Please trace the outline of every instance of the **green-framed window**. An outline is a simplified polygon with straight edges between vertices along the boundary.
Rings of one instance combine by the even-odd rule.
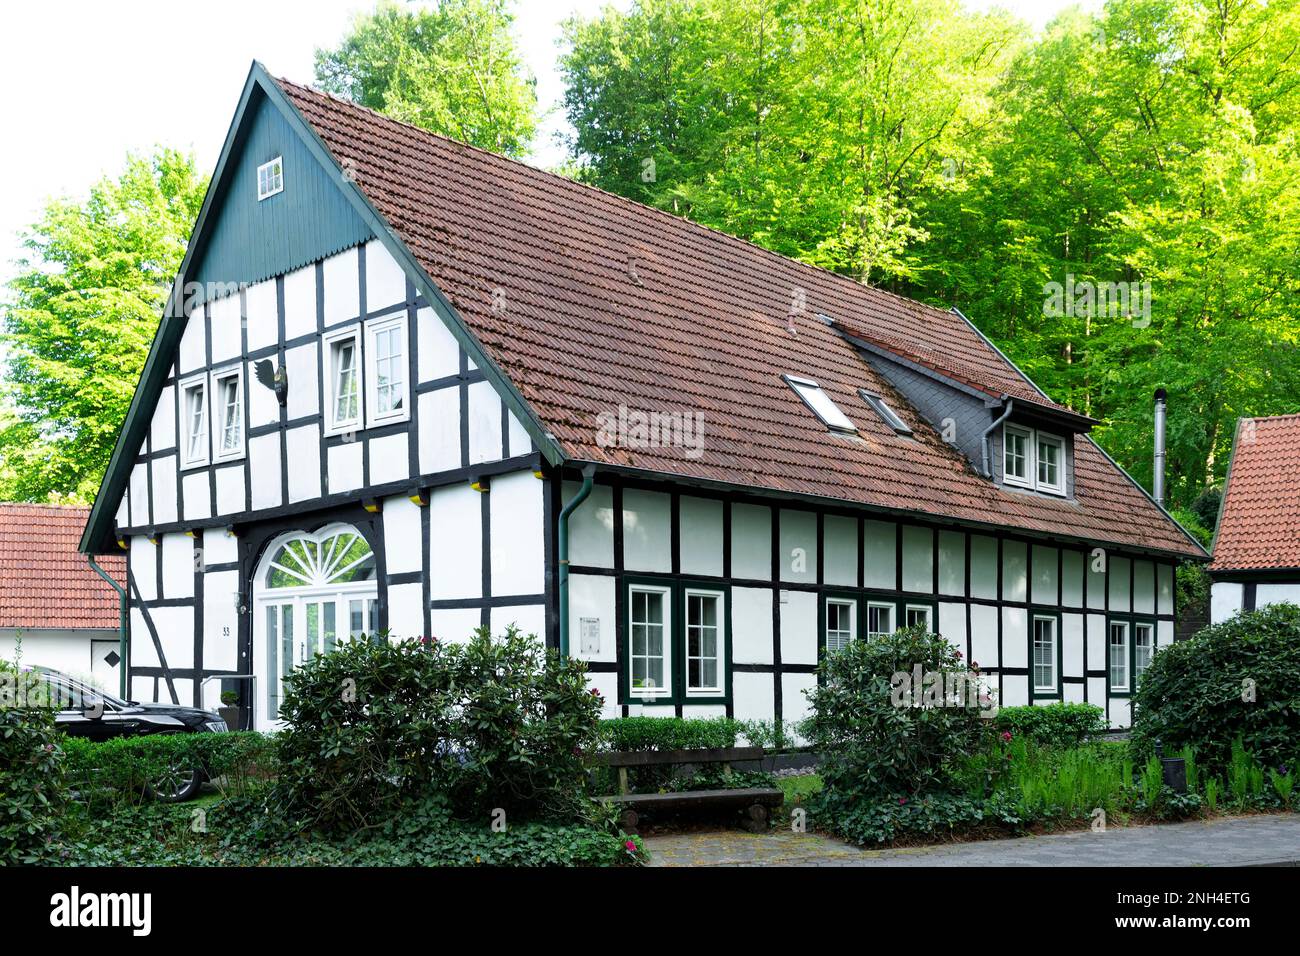
[[[1059,621],[1055,615],[1043,614],[1033,614],[1031,621],[1032,671],[1033,689],[1035,694],[1056,694],[1060,672],[1059,647]]]
[[[623,665],[620,677],[624,702],[648,705],[673,705],[683,703],[724,703],[730,694],[731,638],[728,589],[710,583],[636,577],[624,581]]]
[[[913,623],[923,623],[931,632],[935,632],[937,623],[937,602],[921,598],[910,598],[874,594],[848,590],[828,590],[821,596],[819,645],[823,653],[838,651],[855,638],[870,639],[892,633]]]
[[[1126,696],[1136,690],[1138,680],[1150,664],[1156,652],[1156,620],[1126,615],[1107,617],[1107,688],[1111,695]]]

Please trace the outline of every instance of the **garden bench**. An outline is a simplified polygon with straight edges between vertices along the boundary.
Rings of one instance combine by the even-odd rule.
[[[765,751],[760,747],[732,747],[684,750],[607,752],[595,754],[593,759],[597,765],[617,768],[620,793],[597,798],[602,802],[621,806],[620,823],[627,833],[637,833],[640,812],[735,808],[744,812],[742,826],[751,832],[761,832],[767,828],[771,808],[782,805],[784,798],[780,790],[772,788],[740,788],[645,794],[629,793],[628,770],[635,767],[722,764],[724,776],[730,777],[732,762],[761,760]]]

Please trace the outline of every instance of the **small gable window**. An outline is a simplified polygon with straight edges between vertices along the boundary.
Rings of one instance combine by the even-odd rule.
[[[912,430],[880,395],[864,390],[859,390],[859,394],[884,422],[898,434],[911,435]]]
[[[207,398],[206,377],[201,375],[180,384],[180,410],[182,425],[182,436],[181,463],[183,468],[207,465],[209,458],[209,448],[207,418]]]
[[[399,315],[372,321],[366,324],[366,351],[367,417],[369,425],[409,420],[407,379],[406,315]]]
[[[1029,464],[1031,432],[1011,426],[1007,426],[1004,431],[1004,479],[1005,483],[1032,487]]]
[[[216,461],[227,461],[244,457],[242,391],[242,365],[215,372],[212,376],[212,393],[214,400],[213,414],[216,421],[213,456]]]
[[[856,434],[857,428],[815,381],[786,374],[784,379],[806,404],[826,426],[833,430]]]
[[[1059,438],[1038,433],[1037,438],[1037,482],[1039,489],[1060,494],[1064,494],[1063,457],[1063,441]]]
[[[258,189],[258,200],[262,201],[283,191],[283,171],[282,156],[276,158],[258,167],[257,173]]]
[[[1003,480],[1004,484],[1056,495],[1066,495],[1066,445],[1061,437],[1032,429],[1008,424],[1003,430]]]

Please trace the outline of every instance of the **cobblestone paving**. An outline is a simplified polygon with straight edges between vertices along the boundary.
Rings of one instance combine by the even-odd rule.
[[[1144,827],[1112,828],[1103,833],[1079,832],[906,849],[865,850],[823,835],[776,830],[756,835],[738,831],[725,831],[658,835],[645,838],[653,866],[1176,866],[1300,865],[1300,815],[1268,815]]]

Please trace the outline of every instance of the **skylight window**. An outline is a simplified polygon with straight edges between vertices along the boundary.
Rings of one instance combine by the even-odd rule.
[[[912,430],[901,418],[885,401],[880,395],[864,390],[859,390],[860,396],[864,399],[889,427],[899,434],[912,435]]]
[[[833,430],[851,433],[856,433],[856,427],[814,380],[787,375],[783,378],[824,424]]]

